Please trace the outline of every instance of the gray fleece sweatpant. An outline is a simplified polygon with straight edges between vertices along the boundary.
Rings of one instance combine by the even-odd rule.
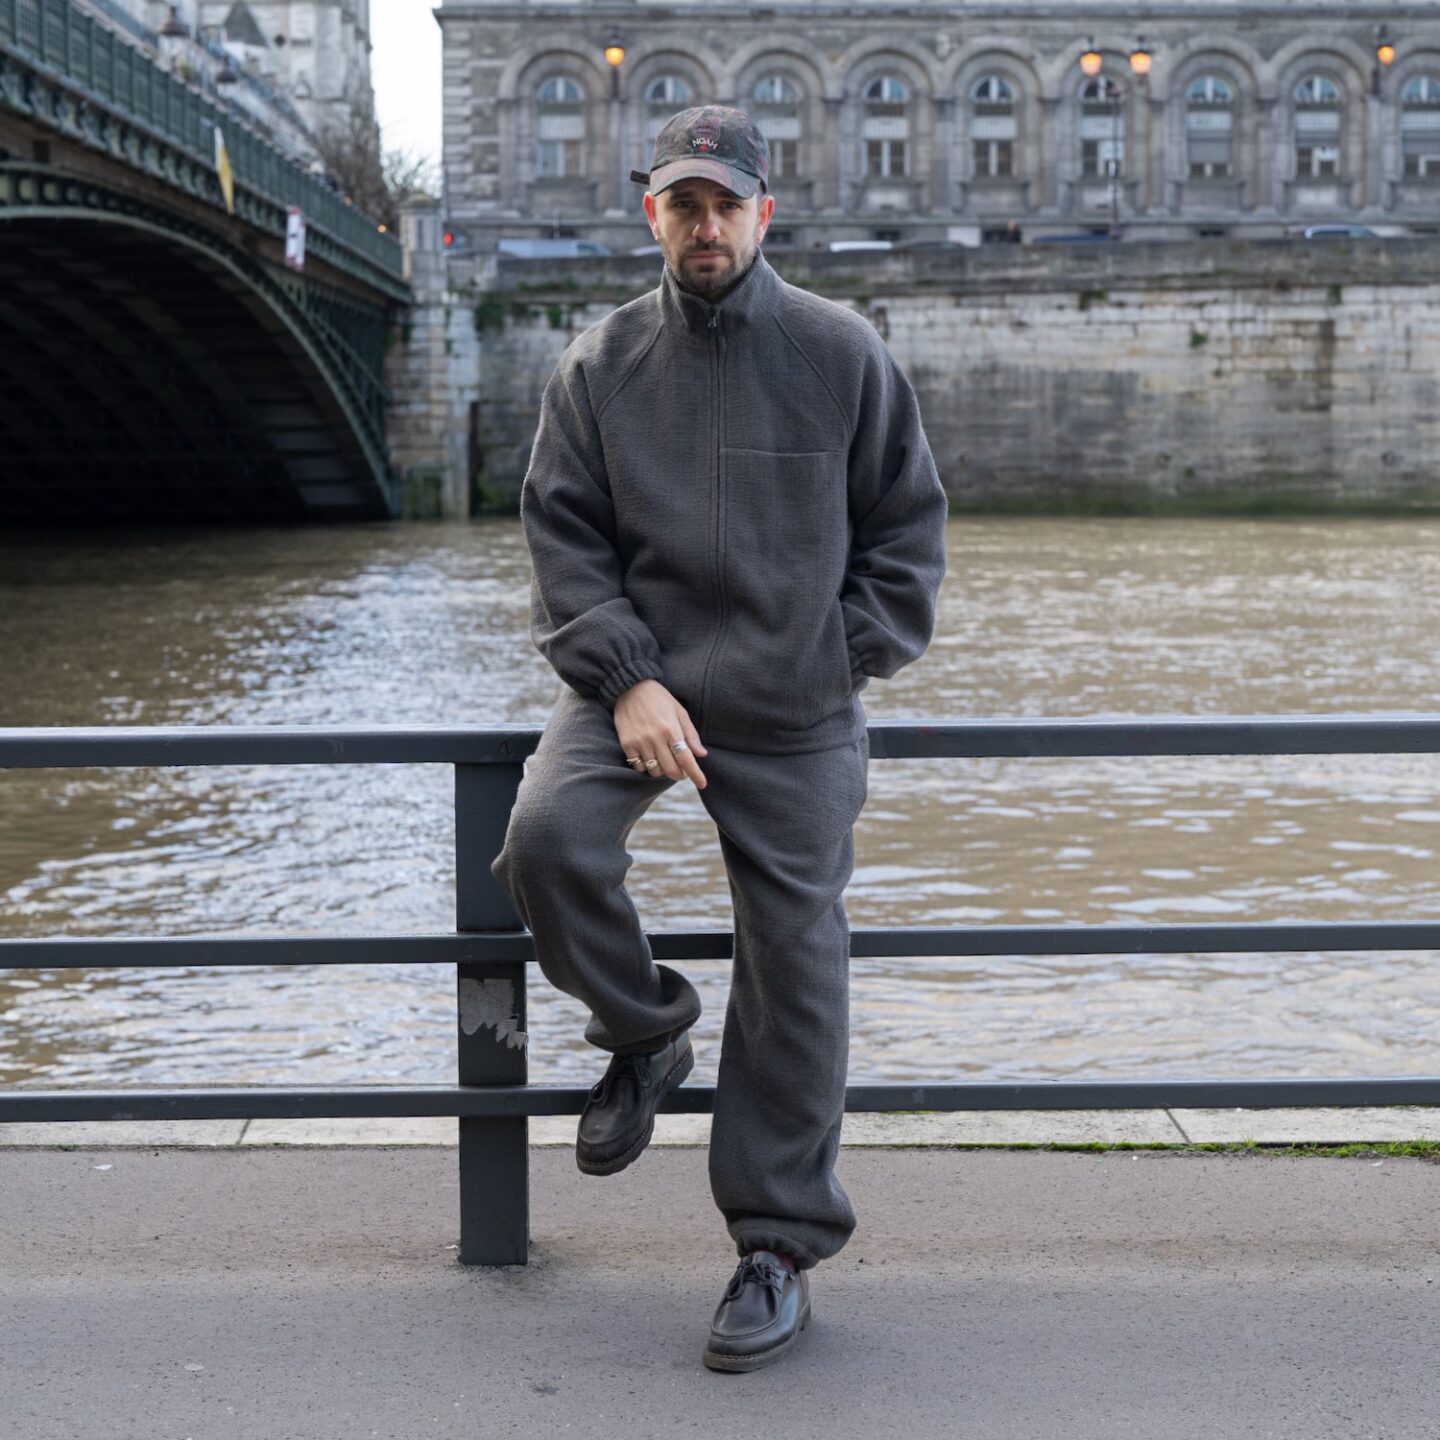
[[[711,1189],[739,1255],[761,1247],[786,1252],[804,1269],[840,1251],[856,1225],[852,1204],[833,1172],[841,1134],[848,1055],[849,931],[841,894],[854,869],[853,828],[867,797],[869,744],[866,736],[835,748],[778,756],[711,746],[698,762],[708,782],[699,795],[717,830],[732,897],[735,939],[731,989],[724,1027],[709,1153]],[[627,765],[608,709],[565,686],[526,770],[493,873],[509,890],[547,980],[592,1009],[585,1036],[611,1053],[654,1050],[699,1018],[700,996],[683,974],[655,960],[623,881],[633,857],[624,848],[633,826],[663,791],[680,782],[639,772]]]

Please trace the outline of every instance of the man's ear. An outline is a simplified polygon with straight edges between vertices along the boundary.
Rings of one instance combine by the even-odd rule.
[[[653,236],[656,227],[655,204],[654,196],[647,191],[642,195],[642,202],[645,213],[651,226]]]
[[[774,210],[774,198],[772,194],[766,193],[760,201],[757,212],[757,241],[762,240],[768,228]]]

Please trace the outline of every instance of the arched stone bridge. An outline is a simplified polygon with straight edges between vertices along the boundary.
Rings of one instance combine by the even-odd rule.
[[[87,523],[178,518],[221,520],[384,518],[399,512],[398,481],[386,454],[383,361],[389,313],[408,299],[399,243],[230,113],[63,0],[0,0],[0,523]],[[307,220],[304,272],[284,265],[284,234],[288,207],[298,205]],[[234,213],[227,210],[215,162],[218,125],[234,173]]]

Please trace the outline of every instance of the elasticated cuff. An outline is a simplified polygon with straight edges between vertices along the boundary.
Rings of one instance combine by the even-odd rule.
[[[663,670],[658,664],[644,659],[628,662],[610,674],[596,692],[596,697],[607,709],[612,710],[620,695],[645,679],[663,680]]]
[[[792,1238],[776,1232],[756,1230],[740,1232],[734,1236],[738,1256],[743,1258],[746,1254],[762,1249],[785,1254],[793,1260],[798,1270],[810,1269],[817,1265],[819,1258],[805,1246],[798,1243]]]

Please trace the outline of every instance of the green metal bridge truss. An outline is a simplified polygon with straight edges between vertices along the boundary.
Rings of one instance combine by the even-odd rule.
[[[0,0],[0,115],[55,141],[24,156],[0,152],[0,433],[12,483],[0,482],[0,514],[54,516],[56,493],[71,495],[58,512],[77,519],[108,501],[103,476],[133,475],[128,505],[162,497],[178,512],[237,518],[265,515],[385,517],[399,513],[398,483],[385,446],[384,348],[391,309],[409,301],[399,243],[245,124],[64,0]],[[280,262],[289,206],[298,206],[306,217],[306,272],[291,271]],[[234,176],[234,215],[228,214],[215,164],[215,127],[223,134]]]

